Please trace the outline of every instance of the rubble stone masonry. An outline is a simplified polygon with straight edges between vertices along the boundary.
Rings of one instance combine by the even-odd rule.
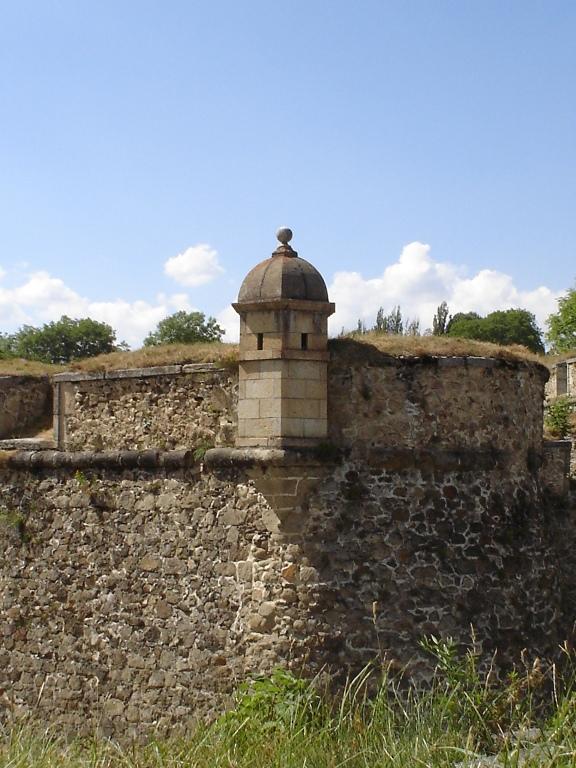
[[[111,379],[64,381],[67,410],[59,410],[67,450],[9,454],[0,473],[0,716],[32,714],[76,732],[101,732],[125,738],[172,729],[218,713],[239,681],[282,665],[311,676],[321,670],[337,679],[376,658],[386,657],[416,676],[426,676],[430,666],[417,644],[424,634],[448,635],[468,643],[471,624],[486,655],[498,649],[498,663],[506,667],[525,647],[533,655],[552,654],[574,622],[573,520],[561,506],[543,500],[542,396],[546,373],[539,365],[474,358],[395,359],[379,355],[361,360],[352,346],[332,360],[328,375],[330,440],[317,450],[329,471],[284,530],[270,524],[274,514],[240,466],[207,472],[197,449],[200,440],[221,446],[234,444],[235,375],[228,371],[182,372]],[[96,430],[100,436],[99,451],[89,444]]]
[[[51,413],[51,385],[47,376],[40,377],[28,376],[0,376],[0,439],[17,437],[26,434],[30,431],[48,426]]]

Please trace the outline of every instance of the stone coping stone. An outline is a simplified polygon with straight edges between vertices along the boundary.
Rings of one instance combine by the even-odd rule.
[[[322,361],[326,362],[330,360],[330,352],[321,350],[305,350],[281,349],[279,350],[250,350],[240,351],[239,356],[239,362],[259,360],[276,360],[281,359],[283,360]]]
[[[182,373],[182,365],[168,365],[166,366],[156,366],[144,368],[120,369],[115,371],[107,372],[105,378],[110,379],[140,378],[152,376],[172,375]]]
[[[150,449],[146,450],[77,451],[73,452],[54,450],[20,450],[15,452],[6,459],[4,466],[10,469],[37,469],[41,468],[56,469],[87,469],[91,468],[116,470],[133,469],[157,469],[176,470],[198,466],[198,462],[194,457],[194,451],[189,449],[166,451]]]
[[[544,451],[556,451],[570,455],[572,452],[572,440],[568,439],[564,440],[544,440]]]
[[[49,450],[57,448],[54,440],[47,439],[27,438],[14,438],[8,439],[0,440],[0,450],[13,450],[36,451]]]
[[[52,381],[56,383],[60,382],[94,380],[100,380],[104,378],[104,372],[65,372],[67,373],[55,374],[52,377]]]
[[[561,449],[568,451],[570,451],[572,446],[572,441],[569,437],[565,439],[557,439],[553,440],[545,439],[543,444],[544,448]]]
[[[268,448],[262,447],[230,448],[219,448],[209,449],[204,456],[203,460],[205,469],[226,469],[260,467],[304,466],[340,463],[341,453],[336,447],[319,445],[305,448]]]
[[[75,382],[95,380],[109,380],[133,378],[141,378],[168,375],[189,374],[207,372],[217,372],[225,370],[213,363],[202,363],[198,364],[180,364],[123,369],[100,372],[67,372],[53,375],[52,379],[55,383],[66,382]]]
[[[306,299],[299,299],[281,298],[276,298],[256,299],[245,301],[233,302],[232,307],[240,314],[246,312],[272,310],[270,311],[288,310],[308,312],[330,315],[335,312],[335,303],[327,301],[321,301]]]

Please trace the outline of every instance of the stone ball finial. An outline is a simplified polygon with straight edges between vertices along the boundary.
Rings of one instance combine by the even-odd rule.
[[[276,235],[278,241],[284,245],[287,245],[293,237],[293,233],[291,229],[287,227],[281,227],[277,230]]]

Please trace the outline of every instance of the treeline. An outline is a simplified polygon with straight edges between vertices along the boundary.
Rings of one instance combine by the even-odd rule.
[[[359,319],[354,334],[379,333],[412,336],[428,335],[457,337],[490,342],[502,345],[518,344],[526,347],[533,352],[541,354],[545,353],[544,339],[548,342],[551,352],[558,353],[576,350],[576,288],[570,290],[564,297],[560,298],[558,311],[548,317],[546,334],[538,327],[534,314],[524,309],[512,309],[494,311],[484,316],[474,312],[450,314],[448,304],[444,301],[438,306],[430,327],[422,332],[419,319],[404,318],[400,306],[396,306],[387,314],[382,306],[378,311],[373,326]]]
[[[544,353],[543,334],[532,313],[523,309],[511,309],[493,312],[483,317],[475,312],[450,314],[448,303],[442,302],[437,308],[430,327],[422,332],[419,319],[411,319],[403,316],[400,305],[396,306],[388,313],[380,306],[372,326],[359,319],[355,334],[377,333],[416,336],[424,335],[449,336],[487,341],[503,345],[520,344],[537,353]],[[19,358],[59,364],[107,353],[130,349],[124,341],[117,341],[117,333],[110,325],[89,318],[73,319],[65,315],[57,321],[47,323],[40,327],[25,325],[13,334],[0,333],[0,358]],[[155,329],[143,340],[144,347],[178,343],[199,343],[221,341],[224,331],[214,318],[197,311],[192,312],[180,311],[160,321]],[[557,312],[548,317],[545,338],[552,353],[576,351],[576,287],[559,299]]]
[[[57,321],[47,323],[40,327],[25,325],[13,334],[0,334],[0,358],[20,358],[48,363],[61,364],[102,354],[129,350],[129,346],[123,341],[118,342],[116,331],[107,323],[96,321],[90,318],[72,319],[65,315]],[[206,318],[203,313],[180,311],[160,321],[155,330],[144,339],[144,346],[153,346],[174,343],[190,343],[220,341],[224,332],[213,317]]]

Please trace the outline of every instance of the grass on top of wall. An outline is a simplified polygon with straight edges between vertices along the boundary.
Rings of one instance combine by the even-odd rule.
[[[568,351],[556,354],[551,354],[547,356],[547,362],[554,364],[565,361],[571,359],[576,359],[576,348]]]
[[[458,658],[453,642],[428,639],[429,647],[437,656],[437,669],[429,687],[420,690],[398,683],[383,667],[379,686],[371,686],[375,671],[367,667],[336,699],[322,693],[319,685],[299,679],[280,669],[271,676],[241,686],[234,707],[210,725],[203,725],[185,736],[154,740],[141,745],[98,738],[66,741],[56,729],[41,729],[26,725],[0,731],[0,765],[15,768],[255,768],[435,768],[573,768],[576,763],[576,695],[573,670],[563,677],[536,660],[499,683],[478,669],[478,658],[472,650]]]
[[[124,352],[116,352],[76,361],[65,367],[72,370],[93,371],[100,371],[159,366],[164,365],[213,362],[228,365],[236,364],[238,359],[238,345],[218,342],[210,343],[182,344],[174,344],[146,347],[132,351]]]
[[[362,353],[362,345],[375,348],[381,353],[395,357],[436,357],[440,356],[487,357],[513,361],[531,361],[547,365],[547,357],[535,354],[521,345],[509,345],[505,346],[482,341],[444,336],[405,336],[394,334],[383,334],[375,332],[370,332],[360,335],[353,334],[329,340],[329,349],[339,355],[347,356],[353,347],[357,348],[354,354],[360,357]]]
[[[543,363],[545,359],[518,345],[504,346],[464,339],[431,336],[423,337],[413,337],[370,333],[360,336],[353,335],[329,340],[329,348],[335,355],[348,357],[353,346],[355,350],[354,356],[360,358],[365,354],[367,361],[375,348],[380,353],[392,356],[420,357],[443,356],[483,356],[511,360],[529,360]],[[238,344],[216,343],[178,344],[144,348],[130,352],[118,352],[75,362],[69,366],[72,370],[97,371],[188,363],[214,362],[226,366],[236,365],[238,360]]]
[[[126,352],[116,352],[76,361],[66,365],[54,365],[22,359],[0,359],[0,375],[22,375],[41,376],[71,370],[91,372],[179,364],[212,362],[226,366],[235,366],[238,361],[238,345],[218,342],[211,343],[176,344],[148,347]],[[395,357],[475,356],[492,357],[511,361],[526,360],[548,364],[558,359],[536,355],[518,345],[502,346],[485,342],[441,336],[423,336],[417,337],[382,334],[372,332],[362,335],[350,335],[329,340],[329,349],[339,358],[369,361],[374,352]]]
[[[18,358],[8,358],[6,359],[0,359],[0,376],[31,376],[38,377],[63,372],[63,366]]]

